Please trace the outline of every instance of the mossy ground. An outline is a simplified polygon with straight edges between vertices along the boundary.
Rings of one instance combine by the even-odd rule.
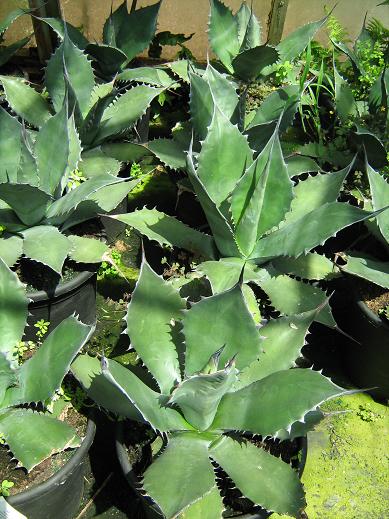
[[[308,458],[302,479],[305,489],[308,506],[306,512],[309,519],[385,519],[389,517],[389,407],[376,402],[368,394],[355,394],[336,399],[323,406],[323,410],[330,413],[308,437]],[[289,516],[273,514],[272,518],[285,518]]]

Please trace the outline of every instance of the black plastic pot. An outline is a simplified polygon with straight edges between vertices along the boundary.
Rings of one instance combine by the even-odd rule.
[[[343,360],[344,370],[352,383],[361,388],[367,389],[370,394],[376,398],[385,400],[389,399],[389,326],[367,307],[365,303],[359,299],[352,288],[351,283],[345,282],[345,289],[335,298],[334,313],[335,318],[340,328],[356,340],[343,339]]]
[[[124,426],[125,422],[118,422],[116,429],[116,451],[121,469],[132,490],[137,494],[139,503],[143,509],[144,517],[148,519],[161,519],[162,515],[157,505],[147,496],[142,496],[139,492],[139,478],[129,460],[124,438]],[[301,456],[298,467],[298,474],[301,478],[305,467],[308,446],[307,437],[302,437],[298,439]],[[267,519],[272,514],[263,510],[259,510],[253,514],[244,514],[237,516],[241,519]],[[152,458],[151,448],[148,444],[143,447],[143,457],[147,460]]]
[[[49,294],[45,291],[28,292],[27,297],[31,300],[29,307],[28,327],[26,328],[24,340],[35,340],[37,329],[32,325],[41,319],[50,322],[50,330],[52,330],[64,319],[75,313],[84,324],[94,324],[96,317],[96,272],[85,271],[79,273],[71,280],[57,286],[53,294]]]
[[[10,505],[23,514],[29,519],[73,519],[79,508],[84,488],[84,480],[85,464],[87,455],[94,438],[96,426],[93,420],[89,418],[87,428],[86,435],[80,447],[76,449],[73,455],[65,465],[56,473],[46,481],[28,490],[7,498]]]

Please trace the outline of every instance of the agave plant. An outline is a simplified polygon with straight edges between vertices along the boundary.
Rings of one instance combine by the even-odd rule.
[[[273,306],[283,314],[289,315],[314,309],[326,300],[326,294],[318,285],[305,282],[325,280],[339,274],[339,269],[325,256],[311,251],[345,227],[372,217],[374,213],[337,201],[342,185],[352,165],[340,171],[310,176],[296,184],[290,179],[296,172],[293,162],[285,163],[279,139],[280,126],[291,116],[281,97],[279,105],[271,104],[273,115],[275,106],[280,114],[278,121],[261,123],[242,131],[233,123],[239,101],[233,84],[209,66],[203,77],[192,75],[192,123],[198,135],[204,139],[199,153],[189,150],[187,168],[190,183],[205,213],[212,235],[206,234],[190,228],[177,220],[154,209],[145,208],[130,214],[113,216],[164,246],[175,246],[190,250],[207,260],[197,268],[208,276],[214,293],[232,287],[237,281],[244,265],[244,281],[258,284],[269,297]],[[329,326],[336,326],[327,304],[317,316],[317,320]],[[211,93],[207,103],[196,103],[201,97],[197,96],[198,85],[205,85]],[[259,108],[257,115],[266,117],[268,104]],[[266,136],[271,128],[270,138],[263,144],[263,132]]]
[[[319,404],[344,391],[319,373],[308,369],[290,369],[298,355],[316,311],[270,321],[259,329],[246,305],[239,282],[229,290],[190,304],[143,261],[140,276],[125,317],[132,346],[148,371],[141,374],[112,360],[81,355],[72,364],[72,371],[96,403],[121,416],[148,424],[166,440],[166,447],[143,474],[143,489],[158,506],[166,519],[181,517],[197,519],[207,511],[207,517],[220,519],[224,507],[215,479],[215,466],[221,467],[245,496],[266,509],[298,517],[305,504],[303,488],[295,471],[286,463],[250,443],[241,431],[278,438],[292,438],[303,434],[320,419]],[[207,322],[207,333],[203,332]]]
[[[49,412],[37,410],[37,405],[45,406],[59,388],[63,379],[69,370],[70,364],[91,335],[93,328],[82,323],[74,316],[68,317],[47,337],[37,351],[27,360],[19,366],[13,355],[14,350],[23,335],[28,313],[28,300],[25,293],[25,289],[17,277],[0,258],[0,281],[2,289],[1,308],[0,316],[2,335],[0,350],[0,363],[1,367],[0,384],[0,434],[20,466],[25,467],[28,471],[53,454],[68,448],[78,446],[81,440],[68,424],[51,416]]]
[[[86,177],[102,170],[115,175],[119,172],[121,161],[133,160],[147,153],[143,148],[129,142],[124,142],[123,134],[132,129],[140,118],[144,115],[152,100],[176,82],[168,74],[158,83],[159,87],[155,87],[155,82],[150,84],[138,84],[131,88],[117,86],[114,81],[104,83],[96,82],[92,66],[85,53],[72,42],[69,35],[65,32],[64,39],[49,60],[46,68],[43,93],[38,92],[33,86],[20,77],[0,76],[0,82],[4,90],[6,100],[13,111],[34,128],[40,128],[61,111],[66,97],[68,98],[69,118],[73,113],[76,128],[81,142],[78,146],[82,161],[80,168]],[[122,142],[112,142],[119,137]],[[136,81],[141,82],[143,78],[139,77]]]
[[[11,267],[22,254],[31,259],[47,265],[60,275],[65,260],[68,255],[76,261],[89,263],[100,262],[107,249],[105,244],[95,239],[69,235],[71,227],[115,208],[138,181],[125,181],[108,173],[96,171],[94,176],[77,185],[69,184],[70,173],[76,168],[80,158],[81,146],[75,126],[74,115],[69,116],[66,98],[61,110],[42,124],[39,132],[28,131],[19,121],[0,107],[0,154],[2,158],[0,169],[0,220],[2,228],[0,239],[0,257]]]
[[[127,1],[124,1],[107,19],[104,24],[103,31],[103,43],[90,43],[82,32],[67,22],[54,18],[42,18],[58,35],[62,39],[68,34],[73,43],[91,57],[95,62],[97,73],[105,79],[109,79],[126,68],[135,57],[149,46],[154,37],[157,26],[157,22],[161,1],[139,9],[131,8],[131,13],[128,12]]]

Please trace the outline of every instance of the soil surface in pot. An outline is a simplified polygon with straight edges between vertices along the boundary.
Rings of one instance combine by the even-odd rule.
[[[150,443],[152,455],[155,455],[163,446],[162,439],[149,428],[131,421],[131,426],[127,427],[125,433],[125,443],[129,460],[140,480],[143,473],[151,462],[151,456],[145,456],[145,449],[142,448]],[[223,470],[214,463],[216,479],[225,507],[225,511],[222,516],[226,518],[237,517],[243,514],[253,514],[264,510],[242,495],[233,482]],[[299,465],[301,450],[301,445],[298,440],[288,441],[281,441],[277,439],[267,439],[263,440],[261,436],[244,435],[243,438],[258,447],[283,460],[297,470]]]
[[[380,317],[385,321],[388,322],[383,313],[383,312],[389,305],[389,291],[386,289],[368,282],[361,279],[357,279],[355,284],[355,288],[361,300],[366,304],[368,308]]]
[[[76,449],[68,449],[62,452],[58,453],[43,461],[28,473],[24,468],[17,468],[17,461],[13,459],[6,445],[0,446],[0,481],[7,480],[14,483],[13,487],[9,489],[10,495],[14,495],[29,489],[42,483],[48,479],[62,468],[73,455]],[[85,437],[87,426],[87,417],[75,410],[76,409],[68,403],[59,416],[60,420],[64,421],[74,429],[77,435],[81,438]]]

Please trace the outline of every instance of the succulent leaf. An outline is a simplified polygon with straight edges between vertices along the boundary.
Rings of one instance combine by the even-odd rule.
[[[270,511],[291,515],[296,518],[300,516],[301,510],[305,507],[304,490],[296,472],[279,458],[273,456],[264,450],[248,442],[238,442],[224,435],[220,440],[211,445],[210,454],[215,461],[226,471],[242,494],[255,503]]]
[[[61,384],[64,377],[69,370],[71,362],[89,338],[94,328],[84,324],[75,317],[71,316],[64,320],[52,331],[32,357],[25,361],[17,371],[18,384],[14,387],[10,387],[7,391],[2,406],[6,407],[35,402],[43,402],[52,397]]]
[[[258,239],[282,220],[290,208],[293,197],[292,186],[283,157],[278,135],[278,128],[276,128],[271,138],[255,162],[245,173],[238,183],[232,194],[231,201],[231,209],[236,228],[235,234],[240,249],[249,257]]]
[[[336,106],[337,114],[342,122],[345,123],[353,116],[358,115],[357,107],[352,90],[346,81],[340,74],[337,69],[335,62],[333,68],[334,68],[335,90],[335,102]]]
[[[301,350],[305,343],[305,339],[309,328],[316,316],[317,311],[314,310],[301,314],[285,317],[281,317],[271,320],[260,329],[261,336],[265,338],[262,343],[263,351],[259,357],[238,375],[238,380],[234,386],[235,390],[245,387],[275,372],[291,368],[294,364],[295,360],[299,357]]]
[[[235,16],[238,29],[238,40],[240,47],[240,52],[260,45],[261,41],[261,28],[259,23],[251,8],[250,9],[244,1]]]
[[[340,270],[334,263],[323,255],[315,253],[309,253],[296,258],[290,258],[280,257],[272,260],[272,264],[277,271],[286,274],[290,274],[303,279],[312,280],[316,280],[331,279],[340,275]]]
[[[12,117],[7,111],[0,107],[0,130],[1,134],[0,145],[0,155],[2,159],[0,162],[0,182],[15,182],[17,179],[17,171],[20,164],[21,156],[21,137],[22,127],[15,117]]]
[[[172,336],[172,328],[176,321],[183,318],[186,307],[186,301],[180,297],[179,293],[166,283],[143,261],[139,278],[132,296],[126,315],[127,329],[133,347],[149,371],[157,381],[162,393],[169,394],[173,386],[181,381],[181,377],[178,356]],[[154,302],[150,306],[150,301]]]
[[[252,153],[248,145],[246,138],[240,132],[216,106],[215,112],[200,154],[198,158],[198,168],[196,174],[204,186],[208,195],[214,202],[221,212],[223,212],[221,207],[233,190],[244,171],[246,167],[250,165],[252,160]],[[223,149],[223,153],[219,152]]]
[[[346,265],[340,267],[342,271],[351,274],[385,288],[389,289],[389,262],[377,261],[365,255],[349,253],[346,257],[347,262]]]
[[[237,20],[232,13],[229,8],[224,5],[220,0],[211,0],[211,7],[209,23],[209,39],[211,48],[219,58],[228,71],[232,74],[233,70],[232,61],[239,51],[238,26]]]
[[[66,422],[60,421],[45,414],[33,411],[29,409],[17,408],[0,413],[0,431],[10,450],[23,467],[30,471],[37,465],[50,456],[69,447],[75,447],[80,445],[80,439],[76,436],[74,431]]]
[[[290,177],[297,176],[305,173],[316,172],[320,172],[321,170],[318,164],[311,158],[296,154],[289,157],[285,157],[285,161],[287,165],[288,173]]]
[[[127,214],[112,215],[111,217],[133,227],[150,239],[157,241],[160,245],[175,246],[190,250],[207,258],[214,258],[214,249],[212,237],[190,228],[175,218],[153,209],[148,209],[144,208]]]
[[[71,242],[55,227],[47,225],[38,225],[26,229],[21,233],[24,239],[23,244],[23,253],[29,258],[44,264],[48,266],[60,275],[62,275],[62,268],[65,260],[71,248]],[[50,245],[49,249],[47,246],[48,242]]]
[[[247,307],[240,286],[236,286],[227,291],[202,300],[192,306],[191,310],[186,314],[183,323],[183,329],[186,340],[186,358],[185,367],[187,377],[201,370],[215,352],[220,348],[225,345],[220,358],[220,365],[226,364],[236,355],[236,367],[240,370],[247,366],[259,356],[262,350],[262,345],[258,330],[252,316]],[[207,335],[203,333],[204,322],[208,323]],[[209,315],[213,315],[213,320],[209,321]]]
[[[378,210],[388,205],[389,197],[389,184],[382,175],[375,171],[373,169],[368,163],[366,166],[371,192],[373,209]],[[376,216],[377,223],[382,234],[388,244],[389,242],[389,215],[387,211],[383,211]]]
[[[119,73],[116,77],[116,81],[128,81],[132,82],[145,83],[153,86],[169,88],[177,84],[170,74],[164,69],[160,67],[138,67],[134,68],[129,68]]]
[[[23,250],[23,240],[20,236],[16,235],[8,234],[3,234],[0,238],[0,257],[5,263],[8,267],[12,267],[16,262],[22,254]]]
[[[257,79],[265,68],[276,63],[279,57],[279,54],[276,48],[266,45],[260,45],[240,52],[232,61],[232,66],[235,74],[245,81],[249,82]]]
[[[66,32],[69,38],[79,49],[84,50],[89,43],[87,39],[82,32],[72,25],[71,24],[60,19],[47,17],[45,18],[43,17],[38,19],[43,21],[49,25],[55,32],[61,40],[65,40],[65,24],[66,26]]]
[[[0,199],[7,203],[13,210],[20,220],[27,225],[35,225],[42,221],[45,215],[47,209],[52,201],[52,197],[42,190],[34,186],[28,184],[16,183],[4,183],[0,185]]]
[[[295,369],[278,371],[235,392],[227,393],[221,401],[212,428],[213,429],[250,431],[264,436],[275,435],[278,430],[287,428],[307,413],[332,397],[346,393],[343,389],[334,384],[318,372],[307,369]]]
[[[149,142],[147,145],[147,147],[163,164],[175,170],[180,169],[185,169],[186,165],[186,156],[185,151],[181,145],[181,144],[172,139],[159,138]]]
[[[213,469],[208,456],[208,447],[210,440],[202,435],[195,433],[182,433],[171,436],[165,450],[150,466],[144,473],[143,487],[146,492],[157,504],[167,519],[173,519],[180,513],[213,490],[215,486],[215,478]],[[175,478],[166,478],[167,473],[174,474]],[[179,493],[177,489],[177,481],[180,485]],[[161,483],[162,479],[165,483],[162,487]]]
[[[68,256],[74,261],[84,263],[99,263],[103,260],[105,255],[109,252],[109,248],[106,244],[99,240],[92,238],[82,237],[74,235],[70,235],[68,238],[72,245],[72,248]]]
[[[8,76],[0,76],[0,81],[4,89],[5,95],[8,103],[14,112],[34,126],[39,127],[43,126],[51,117],[50,107],[48,101],[26,82],[20,78]]]
[[[0,353],[6,357],[10,361],[13,349],[21,339],[23,334],[28,312],[28,301],[26,297],[24,287],[14,272],[9,269],[0,256],[0,290],[1,294],[0,303],[0,328],[2,331],[2,336],[0,344]]]
[[[195,374],[183,380],[173,391],[168,402],[169,405],[177,405],[182,411],[187,421],[198,430],[203,431],[209,428],[213,421],[219,404],[221,399],[231,388],[236,381],[237,371],[233,365],[228,364],[225,368],[213,373],[201,373]]]
[[[197,519],[201,517],[201,519],[219,519],[222,517],[222,513],[224,509],[223,503],[217,485],[211,491],[206,494],[201,498],[185,509],[182,513],[177,516],[177,519]]]

